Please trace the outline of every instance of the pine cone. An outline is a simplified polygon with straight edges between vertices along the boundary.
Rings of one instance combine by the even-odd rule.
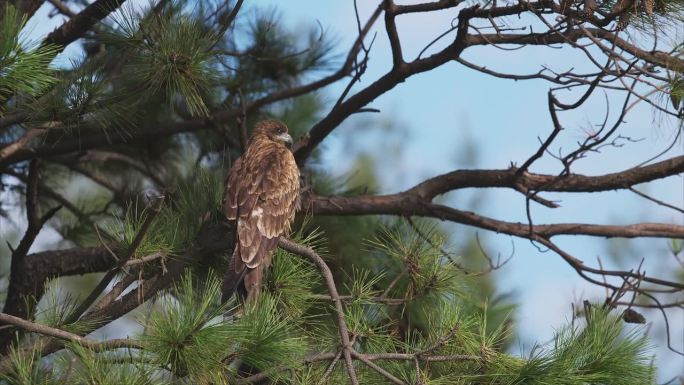
[[[572,0],[561,0],[560,3],[560,13],[562,14],[566,14],[566,13],[570,7],[571,3],[572,5]]]
[[[630,308],[629,308],[624,311],[622,316],[623,320],[627,323],[631,323],[642,324],[646,323],[646,321],[645,317],[641,314]]]
[[[642,2],[644,9],[645,13],[650,17],[653,17],[654,5],[654,0],[642,0]]]
[[[636,0],[618,0],[613,7],[611,11],[611,12],[616,13],[623,13],[627,11],[629,11],[633,9],[636,9]]]
[[[593,15],[595,10],[597,9],[598,5],[595,0],[585,0],[583,1],[583,5],[582,16],[585,18],[589,18]]]
[[[666,2],[663,0],[656,0],[658,1],[654,1],[654,11],[657,13],[661,13],[661,14],[666,12]]]
[[[619,16],[618,21],[616,27],[617,32],[623,31],[628,27],[630,22],[631,17],[631,13],[625,12]]]

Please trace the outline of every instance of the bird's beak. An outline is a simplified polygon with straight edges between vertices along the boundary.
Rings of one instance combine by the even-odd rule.
[[[282,134],[278,135],[277,134],[276,138],[281,141],[288,144],[288,145],[292,145],[293,143],[293,139],[289,134],[285,133]]]

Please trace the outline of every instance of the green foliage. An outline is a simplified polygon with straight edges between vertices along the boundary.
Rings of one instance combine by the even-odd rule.
[[[145,333],[140,337],[151,354],[152,360],[156,366],[167,368],[174,375],[182,377],[189,375],[194,378],[204,378],[211,372],[220,368],[222,359],[227,356],[227,350],[231,343],[228,324],[220,320],[223,313],[227,310],[226,305],[219,305],[217,301],[220,297],[221,282],[213,275],[209,275],[206,282],[198,288],[191,275],[187,272],[173,291],[173,296],[166,297],[145,323]]]
[[[155,217],[142,242],[136,249],[135,256],[143,256],[158,252],[168,255],[176,255],[189,246],[191,242],[199,232],[203,223],[209,219],[215,213],[221,200],[223,187],[221,178],[218,173],[205,170],[199,170],[188,178],[181,179],[176,182],[176,190],[164,199],[164,203]],[[140,208],[141,204],[136,201],[129,206],[123,218],[117,220],[107,228],[110,233],[118,235],[119,247],[123,250],[129,250],[146,220],[148,215],[153,215],[148,207]]]
[[[36,312],[35,321],[44,325],[68,331],[77,334],[86,333],[97,328],[98,320],[92,319],[88,321],[79,320],[70,322],[68,321],[80,305],[80,299],[73,296],[68,293],[63,294],[55,288],[59,288],[59,279],[50,283],[50,288],[48,289],[44,298],[44,303],[40,303]]]
[[[567,379],[568,383],[609,383],[617,385],[625,384],[649,384],[653,379],[652,356],[649,352],[647,340],[642,330],[636,329],[625,331],[624,325],[618,314],[610,314],[606,309],[594,308],[587,316],[587,325],[582,329],[572,326],[567,327],[557,334],[554,344],[553,364],[548,370],[562,373],[558,369],[564,366],[576,369]],[[565,375],[569,374],[567,370],[561,370]],[[629,376],[623,375],[630,372]]]
[[[311,306],[313,301],[312,294],[317,291],[321,290],[323,283],[318,270],[311,262],[281,249],[277,249],[273,257],[272,263],[268,273],[266,287],[276,302],[276,306],[285,317],[293,319],[304,316]],[[319,254],[325,256],[327,252],[326,241],[321,231],[316,229],[306,233],[302,230],[310,222],[310,217],[306,217],[300,231],[290,235],[290,238],[297,242],[316,249]]]
[[[30,44],[21,38],[21,31],[27,20],[26,16],[21,14],[9,3],[5,3],[2,20],[0,20],[0,106],[4,104],[9,98],[18,93],[23,93],[30,97],[39,95],[57,80],[48,66],[56,54],[57,50],[55,46],[45,45],[37,46]]]
[[[60,383],[56,377],[52,376],[50,372],[41,365],[41,357],[38,345],[31,349],[24,349],[12,347],[8,354],[10,369],[6,372],[0,372],[0,383],[4,383],[8,385],[54,385]]]
[[[417,232],[399,222],[394,226],[386,229],[368,243],[370,247],[390,257],[390,264],[402,265],[402,269],[398,274],[405,275],[409,279],[404,280],[402,285],[395,285],[396,290],[392,289],[391,294],[402,293],[405,298],[410,299],[438,295],[458,293],[460,271],[441,250],[445,240],[434,225],[425,226]],[[390,273],[393,269],[386,269],[384,271]]]
[[[159,300],[148,316],[139,318],[144,327],[139,339],[144,349],[140,353],[104,352],[96,353],[78,346],[70,346],[60,373],[69,372],[74,384],[162,384],[166,379],[195,384],[229,384],[235,379],[236,371],[266,372],[273,381],[285,384],[301,384],[318,381],[329,365],[328,360],[305,364],[304,357],[313,353],[334,352],[339,349],[339,337],[329,300],[321,308],[312,300],[325,293],[312,265],[280,250],[275,259],[267,288],[256,303],[241,305],[233,309],[219,302],[221,281],[211,272],[200,283],[188,270],[170,292]],[[345,319],[354,340],[354,349],[363,354],[385,353],[422,354],[429,356],[455,356],[449,360],[419,363],[418,371],[411,360],[383,360],[381,367],[409,384],[419,379],[427,384],[540,384],[584,385],[593,384],[629,385],[653,383],[654,373],[647,341],[641,329],[627,329],[619,316],[599,307],[592,309],[583,327],[578,321],[560,330],[551,345],[538,347],[528,358],[512,356],[499,349],[510,332],[504,322],[490,329],[488,320],[489,312],[471,312],[460,298],[456,285],[420,285],[423,279],[406,274],[401,293],[428,295],[426,290],[439,292],[433,306],[403,307],[402,303],[386,304],[376,298],[384,293],[396,295],[395,289],[388,290],[387,276],[366,270],[354,270],[344,291],[352,298],[345,300]],[[432,265],[436,246],[424,238],[414,239],[399,226],[385,230],[372,241],[373,253],[385,253],[404,264],[408,259],[421,272],[420,264]],[[10,384],[23,384],[22,379],[37,378],[38,384],[52,384],[56,375],[45,374],[27,352],[13,352],[13,370],[4,378]],[[356,369],[363,384],[385,384],[387,379],[360,363]],[[328,383],[343,383],[347,380],[342,362],[330,374]],[[306,237],[299,235],[299,242],[320,242],[320,236]],[[439,236],[424,229],[431,242],[439,241]],[[437,274],[428,268],[425,274]],[[169,375],[159,375],[160,368]],[[402,297],[411,302],[413,297]]]
[[[69,351],[74,357],[65,356],[65,377],[68,376],[70,384],[79,385],[89,385],[93,384],[102,385],[159,385],[160,381],[154,380],[152,368],[146,366],[135,362],[135,360],[123,360],[123,362],[117,362],[117,356],[106,354],[99,354],[83,347],[79,345],[71,345]]]
[[[269,290],[276,300],[278,308],[286,315],[290,317],[296,317],[300,316],[307,311],[312,302],[311,295],[314,287],[319,286],[321,279],[316,268],[306,261],[298,257],[279,249],[274,256],[269,274],[267,286]]]
[[[618,315],[610,313],[604,309],[598,308],[592,311],[584,327],[570,325],[560,330],[556,335],[552,349],[541,348],[526,360],[514,360],[504,357],[494,359],[488,366],[495,375],[484,376],[489,380],[504,384],[557,384],[568,385],[601,384],[622,385],[653,384],[655,379],[655,369],[652,365],[652,359],[646,338],[640,329],[626,330],[625,325]]]
[[[104,36],[103,41],[123,48],[130,61],[124,66],[123,75],[130,78],[134,88],[128,90],[135,95],[163,95],[168,103],[173,104],[175,98],[179,97],[183,99],[190,115],[207,115],[210,111],[204,99],[219,76],[215,69],[215,54],[212,50],[216,38],[205,27],[199,19],[187,15],[170,12],[161,16],[153,15],[147,17],[143,14],[130,11],[115,20],[119,28],[117,32]]]
[[[248,32],[245,37],[247,39],[242,50],[248,53],[237,61],[237,67],[236,76],[229,81],[228,86],[229,90],[236,91],[240,88],[245,95],[259,96],[266,92],[289,86],[294,86],[308,72],[324,69],[330,64],[330,56],[333,46],[324,36],[323,32],[313,28],[303,33],[294,33],[285,29],[278,21],[279,17],[277,11],[257,13],[255,18],[250,23]]]
[[[684,100],[684,75],[679,75],[674,78],[669,85],[669,89],[670,99],[673,106],[676,110],[684,110],[684,106],[682,106],[682,100]]]
[[[282,365],[295,366],[300,363],[305,351],[305,341],[296,318],[292,318],[280,312],[277,299],[268,293],[262,293],[257,304],[248,304],[244,310],[244,313],[231,328],[232,339],[238,346],[235,355],[240,358],[247,364],[261,370],[267,370]]]
[[[112,87],[111,79],[98,62],[74,61],[70,64],[73,69],[61,71],[56,77],[57,81],[50,93],[26,106],[32,111],[32,119],[37,121],[60,122],[60,126],[51,128],[63,130],[67,132],[77,131],[100,130],[106,135],[120,135],[126,137],[140,118],[140,112],[136,101],[121,94],[119,90]]]
[[[262,293],[258,305],[246,305],[239,317],[224,316],[228,309],[227,304],[219,305],[221,281],[211,274],[201,286],[194,282],[188,272],[173,291],[174,295],[165,299],[163,304],[156,309],[145,323],[145,332],[141,337],[155,366],[167,368],[174,376],[191,378],[198,382],[225,377],[225,362],[237,359],[255,368],[266,370],[282,365],[296,366],[304,351],[304,340],[296,325],[295,318],[283,314],[278,307],[278,299],[267,293]]]

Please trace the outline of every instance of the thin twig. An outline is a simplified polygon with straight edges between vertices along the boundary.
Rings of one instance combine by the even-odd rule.
[[[374,363],[369,359],[365,355],[357,353],[356,351],[352,351],[353,357],[361,361],[374,370],[392,382],[398,385],[406,385],[406,383],[393,375],[381,367]]]
[[[359,384],[353,364],[352,359],[352,355],[353,349],[349,337],[349,331],[345,319],[344,309],[337,290],[332,273],[325,262],[313,249],[296,243],[281,236],[279,242],[279,246],[292,253],[309,258],[319,269],[325,281],[329,293],[335,304],[338,328],[342,344],[345,361],[350,379],[353,385]]]
[[[159,212],[163,200],[161,197],[149,206],[150,213],[146,216],[144,221],[128,249],[126,255],[118,260],[117,266],[109,270],[96,286],[74,312],[69,316],[69,322],[74,322],[86,312],[108,286],[124,265],[134,256],[135,252],[143,240],[148,230]]]

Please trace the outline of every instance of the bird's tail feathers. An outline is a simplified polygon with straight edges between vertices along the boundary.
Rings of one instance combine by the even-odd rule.
[[[226,302],[236,292],[240,295],[245,296],[246,292],[243,284],[245,275],[247,271],[246,267],[240,256],[239,245],[236,246],[230,261],[229,266],[224,275],[222,287],[222,302]]]

